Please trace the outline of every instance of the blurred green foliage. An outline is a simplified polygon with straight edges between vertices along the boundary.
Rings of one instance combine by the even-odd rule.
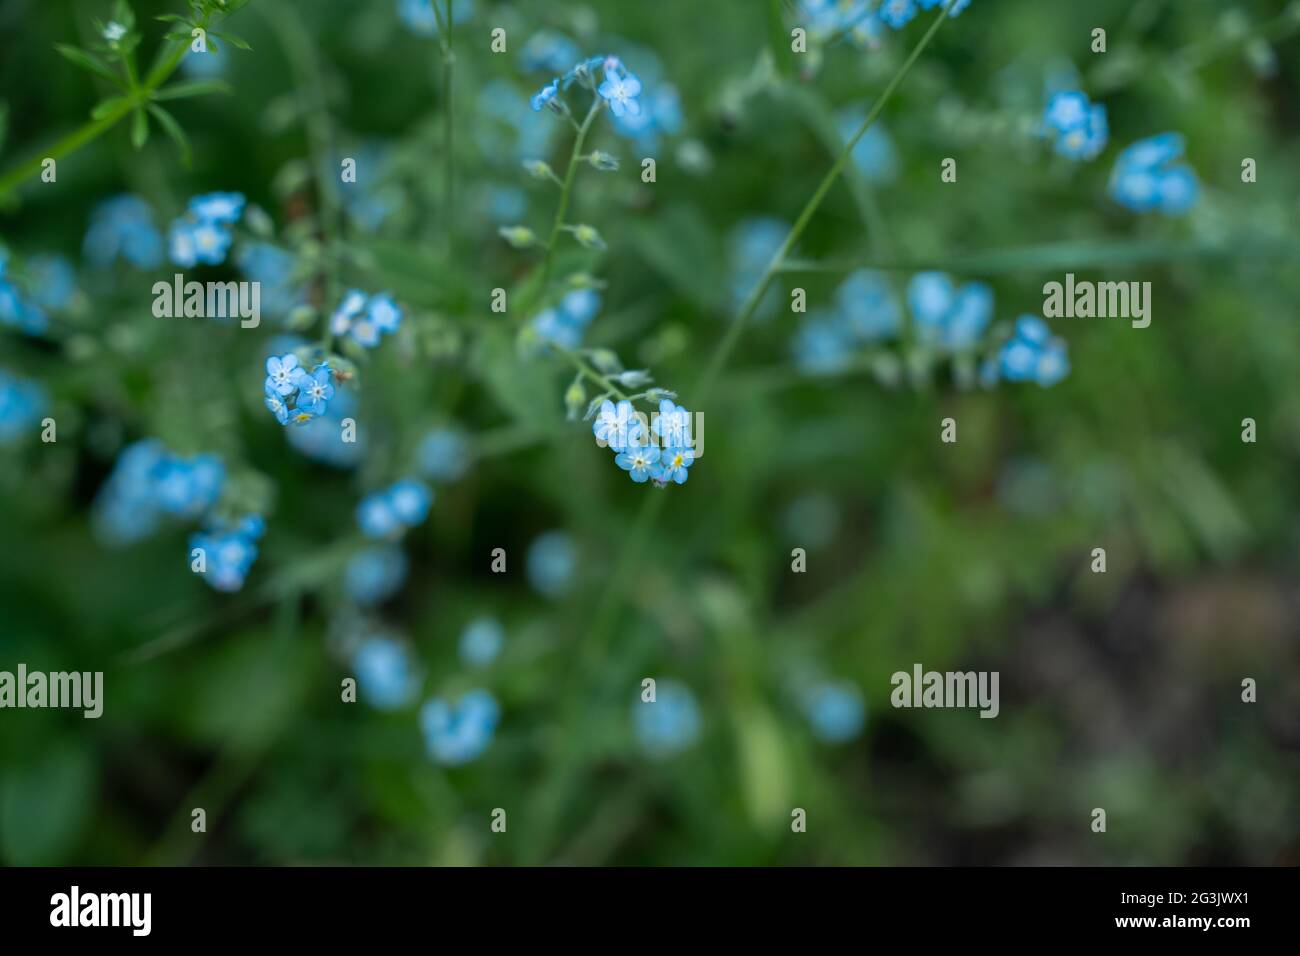
[[[164,136],[133,152],[125,124],[60,162],[57,187],[29,181],[0,223],[12,251],[77,254],[92,206],[123,190],[143,195],[168,219],[195,192],[242,190],[282,224],[317,221],[320,122],[339,147],[386,142],[400,204],[374,234],[345,225],[335,283],[391,290],[411,311],[401,339],[372,353],[359,374],[360,420],[375,440],[356,475],[299,456],[261,406],[259,368],[274,330],[151,317],[147,275],[78,274],[85,302],[56,344],[5,335],[0,366],[41,380],[52,395],[60,440],[0,448],[0,665],[106,671],[105,717],[48,711],[0,712],[0,858],[9,863],[765,864],[770,863],[1295,863],[1300,849],[1300,659],[1297,470],[1300,458],[1298,42],[1281,2],[981,0],[942,28],[881,117],[901,157],[897,181],[878,189],[850,169],[811,224],[794,257],[811,269],[778,276],[778,302],[797,284],[825,303],[843,275],[810,264],[876,262],[899,282],[925,267],[993,284],[999,321],[1038,311],[1044,283],[1064,276],[1154,283],[1154,323],[1060,319],[1074,370],[1062,385],[964,392],[944,380],[886,388],[863,372],[809,380],[790,364],[791,314],[751,324],[704,406],[708,448],[682,488],[635,487],[579,423],[563,422],[564,362],[515,353],[517,320],[488,311],[492,288],[519,289],[531,261],[501,242],[478,199],[489,185],[527,189],[526,224],[545,230],[556,198],[507,155],[486,154],[481,90],[495,80],[517,87],[521,108],[543,79],[519,69],[521,41],[544,27],[567,33],[585,53],[654,51],[682,95],[687,128],[660,149],[658,183],[641,184],[635,150],[604,128],[592,143],[622,158],[620,174],[583,172],[572,218],[602,231],[606,254],[565,246],[556,275],[587,269],[608,284],[589,338],[678,391],[685,405],[732,313],[725,236],[755,214],[794,219],[838,151],[837,112],[868,109],[925,28],[920,20],[871,51],[836,45],[813,72],[784,46],[794,15],[783,3],[482,2],[455,30],[456,218],[444,217],[444,82],[437,42],[402,28],[393,3],[253,1],[234,21],[252,52],[230,51],[223,73],[234,93],[174,104],[194,149],[188,170]],[[412,574],[381,616],[416,648],[433,693],[474,685],[455,655],[464,622],[490,612],[506,624],[506,650],[483,679],[502,703],[503,723],[485,756],[461,769],[428,761],[411,709],[389,714],[339,702],[339,580],[360,493],[401,474],[429,426],[452,420],[475,435],[475,469],[440,492],[429,521],[406,540]],[[157,435],[178,451],[218,451],[269,502],[266,546],[241,594],[216,595],[186,570],[182,528],[116,552],[91,537],[88,506],[125,441]],[[103,90],[52,46],[84,40],[108,3],[11,0],[0,7],[0,87],[8,121],[0,163],[5,169],[83,121]],[[1165,129],[1184,133],[1203,197],[1186,219],[1136,217],[1104,195],[1116,150]],[[1032,136],[1048,76],[1070,69],[1110,113],[1111,147],[1093,164],[1067,164]],[[682,679],[701,702],[703,737],[683,755],[655,762],[639,751],[629,716],[644,676]],[[889,675],[920,661],[928,668],[999,670],[1002,714],[891,709]],[[852,680],[868,701],[867,729],[848,745],[818,743],[791,695],[790,677],[808,673]],[[558,602],[538,597],[522,573],[527,544],[552,527],[570,530],[580,550],[576,586]],[[159,41],[164,2],[138,3],[147,48]],[[563,125],[546,160],[560,169],[572,139]],[[491,27],[507,27],[511,53],[489,53]],[[959,182],[940,184],[939,162],[959,158]],[[958,444],[939,443],[939,420],[958,420]],[[1089,832],[1091,808],[1108,809],[1108,833]],[[190,808],[207,808],[208,833],[190,832]],[[488,831],[492,808],[508,810],[508,834]],[[1093,27],[1108,28],[1108,53],[1089,52]],[[791,808],[807,808],[808,833],[790,833]],[[1089,573],[1092,548],[1107,549],[1108,573]],[[1240,702],[1242,678],[1259,681],[1259,703]],[[1241,158],[1258,160],[1258,183],[1240,182]],[[488,569],[495,547],[510,555],[506,575]],[[790,572],[794,547],[808,549],[807,573]],[[1258,422],[1258,443],[1241,442],[1245,417]]]

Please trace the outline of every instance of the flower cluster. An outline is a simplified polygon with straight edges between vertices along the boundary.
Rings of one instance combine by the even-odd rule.
[[[1033,315],[1023,315],[1016,320],[1013,334],[1002,346],[995,363],[987,363],[981,375],[986,384],[991,384],[998,377],[1011,382],[1033,381],[1043,387],[1050,387],[1067,377],[1070,368],[1066,343],[1062,339],[1054,337],[1045,322]]]
[[[948,0],[882,0],[876,15],[884,23],[894,29],[899,29],[915,18],[920,11],[933,9],[947,4]],[[949,12],[950,16],[955,17],[959,15],[970,5],[971,0],[956,0]]]
[[[423,704],[419,713],[419,722],[428,753],[437,762],[444,765],[459,765],[472,761],[482,754],[491,742],[500,718],[500,708],[494,696],[488,690],[476,689],[462,695],[455,703],[444,697],[432,697]]]
[[[938,272],[924,272],[914,275],[908,286],[908,302],[919,338],[923,343],[949,351],[969,350],[977,345],[993,315],[993,292],[985,283],[969,282],[957,288],[949,275]]]
[[[540,312],[531,320],[529,327],[539,341],[567,349],[575,349],[580,345],[587,329],[601,307],[601,296],[596,290],[588,288],[574,290],[566,294],[557,305]]]
[[[407,579],[408,562],[403,550],[389,543],[363,549],[353,555],[346,566],[344,580],[345,592],[355,604],[365,607],[382,603],[398,591]]]
[[[418,692],[422,674],[412,661],[406,646],[399,640],[386,634],[374,634],[363,640],[352,655],[352,666],[364,701],[378,709],[388,711],[399,709],[412,701]]]
[[[728,253],[732,276],[730,282],[732,305],[737,309],[741,306],[749,292],[760,280],[764,272],[784,242],[791,229],[791,223],[773,217],[754,217],[739,221],[729,232],[727,241]],[[780,293],[774,282],[765,294],[755,314],[755,320],[770,319],[778,307]]]
[[[169,229],[168,248],[171,261],[178,266],[189,268],[197,264],[218,265],[224,261],[233,239],[233,226],[243,214],[246,201],[242,194],[216,192],[194,197],[190,200],[186,214],[173,221]]]
[[[147,269],[158,265],[162,258],[163,244],[161,235],[154,224],[152,211],[146,202],[138,196],[127,194],[104,201],[94,211],[83,245],[84,256],[94,265],[104,267],[111,265],[119,256],[138,268]]]
[[[878,272],[862,269],[850,274],[835,292],[833,307],[811,312],[794,337],[793,348],[796,364],[808,374],[835,374],[848,366],[854,349],[892,338],[899,333],[901,313],[884,276]],[[942,314],[939,303],[924,295],[919,295],[916,303],[925,307],[927,316],[936,319]],[[929,287],[924,285],[918,291],[923,292]]]
[[[629,400],[621,400],[616,404],[609,400],[603,400],[593,425],[593,433],[597,439],[615,452],[615,463],[628,473],[634,482],[641,483],[652,480],[656,487],[665,487],[668,483],[685,484],[696,455],[690,412],[666,397],[660,401],[658,413],[648,427],[643,415],[637,412]]]
[[[1055,149],[1060,155],[1077,160],[1091,160],[1096,158],[1106,146],[1110,134],[1105,107],[1100,104],[1092,103],[1084,93],[1072,90],[1055,92],[1047,103],[1043,119],[1044,129],[1047,135],[1055,140]]]
[[[491,664],[500,653],[505,641],[505,632],[499,621],[492,617],[484,617],[475,618],[465,627],[460,637],[458,647],[460,657],[463,663],[472,668],[483,668]]]
[[[258,555],[257,543],[265,532],[265,521],[260,515],[249,515],[236,522],[215,521],[204,530],[191,535],[189,542],[192,569],[203,576],[205,581],[217,591],[232,592],[242,588],[247,575]]]
[[[643,90],[640,79],[628,70],[619,57],[610,55],[592,57],[579,62],[561,77],[556,77],[529,100],[534,113],[546,108],[560,116],[570,115],[570,109],[562,94],[576,84],[593,91],[608,107],[615,117],[636,117],[642,113],[642,105],[638,98]],[[597,82],[597,70],[601,76]]]
[[[101,536],[111,543],[125,544],[138,540],[152,533],[166,515],[193,520],[207,513],[218,501],[225,483],[225,468],[219,457],[208,453],[186,458],[172,453],[159,440],[147,439],[132,444],[123,450],[96,501],[96,524]]]
[[[1110,195],[1120,204],[1136,212],[1159,211],[1167,215],[1181,215],[1190,210],[1197,200],[1199,187],[1196,175],[1190,165],[1175,162],[1184,152],[1183,136],[1169,131],[1132,144],[1119,155],[1110,182]]]
[[[47,398],[43,389],[37,383],[13,376],[0,369],[0,444],[7,444],[16,440],[25,432],[38,422],[47,404]]]
[[[358,345],[369,349],[377,346],[383,335],[396,332],[404,315],[388,292],[369,296],[360,290],[352,289],[346,292],[340,304],[330,318],[330,332],[336,336],[346,336]]]
[[[429,487],[416,479],[407,478],[398,481],[386,489],[367,495],[358,506],[356,514],[359,527],[364,535],[371,538],[394,540],[399,538],[408,530],[424,521],[435,496]]]
[[[264,399],[266,406],[281,425],[294,424],[303,425],[324,414],[335,393],[332,370],[327,362],[316,365],[310,372],[300,366],[297,356],[291,352],[269,357],[265,365],[267,376],[264,383]]]

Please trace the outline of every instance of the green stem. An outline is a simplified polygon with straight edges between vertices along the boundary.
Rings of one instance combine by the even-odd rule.
[[[89,122],[65,136],[46,149],[14,167],[0,177],[0,196],[6,195],[25,180],[39,172],[45,159],[59,160],[95,140],[148,99],[171,75],[179,65],[189,47],[182,43],[177,45],[172,54],[150,73],[142,86],[136,87],[134,95],[126,98],[101,118]]]
[[[523,312],[526,319],[529,315],[547,291],[553,266],[554,251],[567,213],[573,184],[585,141],[591,126],[603,102],[599,95],[593,94],[593,102],[583,122],[578,129],[562,185],[560,197],[542,264],[540,281],[529,297],[528,306]]]
[[[878,117],[916,61],[938,30],[956,0],[949,0],[930,27],[890,81],[861,125],[843,148],[796,220],[786,238],[743,303],[738,315],[715,350],[691,398],[697,406],[702,404],[762,300],[769,285],[840,175],[857,143]]]
[[[607,376],[603,376],[577,353],[551,342],[551,347],[569,359],[581,375],[600,387],[604,390],[612,393],[622,401],[632,400],[610,380]]]

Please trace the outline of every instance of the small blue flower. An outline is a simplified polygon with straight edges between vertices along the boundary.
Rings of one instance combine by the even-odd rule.
[[[567,591],[571,584],[576,565],[576,553],[571,537],[562,531],[551,531],[541,535],[531,543],[526,558],[526,574],[530,584],[545,597],[557,598]]]
[[[688,477],[688,469],[695,461],[695,452],[692,448],[670,445],[660,450],[659,458],[652,469],[652,476],[657,483],[666,484],[670,481],[679,485],[684,484]]]
[[[408,527],[413,527],[423,522],[427,516],[433,500],[433,493],[426,485],[414,479],[403,479],[393,484],[387,491],[392,509],[398,520]]]
[[[564,71],[565,67],[579,57],[579,50],[573,42],[562,34],[547,30],[542,30],[532,35],[525,43],[520,54],[521,64],[524,70],[530,72],[542,71],[556,73]]]
[[[465,694],[454,704],[442,697],[431,698],[424,703],[419,714],[420,727],[429,756],[439,764],[453,766],[467,763],[479,757],[490,745],[500,718],[500,709],[493,695],[486,690],[478,689]]]
[[[335,388],[332,382],[332,371],[327,364],[321,364],[310,373],[298,368],[294,383],[297,389],[296,408],[310,412],[313,416],[320,415],[325,412],[328,401],[334,397]]]
[[[615,463],[622,469],[628,472],[634,482],[643,483],[652,477],[653,470],[660,457],[660,449],[652,444],[641,444],[634,442],[629,442],[624,451],[615,456]]]
[[[505,634],[503,627],[494,617],[479,617],[470,622],[461,634],[459,642],[459,653],[462,661],[469,667],[480,668],[488,666],[497,658],[504,644]]]
[[[435,13],[433,3],[439,3],[439,12],[443,9],[442,4],[445,0],[398,0],[397,7],[398,16],[407,27],[416,34],[427,36],[435,36],[439,33],[438,22],[439,13]],[[453,25],[460,23],[471,15],[473,8],[473,0],[452,0],[451,17]]]
[[[265,367],[268,376],[265,383],[266,390],[272,390],[282,396],[292,395],[296,387],[296,379],[301,370],[296,356],[292,353],[287,353],[281,356],[271,356],[266,360]]]
[[[363,534],[374,539],[381,539],[399,536],[403,529],[388,497],[383,493],[368,495],[359,503],[356,514],[359,527]]]
[[[419,678],[405,645],[395,639],[384,636],[366,638],[353,655],[352,666],[356,676],[361,699],[377,709],[388,711],[399,709],[413,700],[418,689]]]
[[[899,29],[915,18],[918,12],[914,0],[883,0],[877,15],[882,22],[895,29]]]
[[[605,400],[600,407],[598,414],[593,424],[593,432],[597,440],[603,442],[617,453],[626,450],[629,444],[638,440],[642,434],[642,424],[631,402],[620,400],[616,406],[611,400]]]
[[[433,499],[433,493],[425,484],[413,479],[405,479],[397,481],[387,489],[367,495],[358,505],[357,516],[359,527],[366,536],[378,539],[398,537],[408,529],[420,523],[426,518]]]
[[[1174,164],[1185,148],[1180,134],[1170,132],[1157,135],[1129,146],[1118,156],[1109,187],[1112,198],[1122,205],[1136,212],[1159,210],[1167,215],[1180,215],[1189,211],[1196,202],[1199,188],[1195,172],[1186,164]]]
[[[1015,382],[1033,381],[1044,387],[1055,385],[1067,376],[1070,368],[1066,343],[1062,339],[1053,338],[1046,324],[1036,316],[1024,315],[1017,320],[1013,336],[1004,343],[998,355],[997,375],[1008,381]]]
[[[1104,106],[1090,103],[1086,95],[1080,91],[1057,91],[1049,101],[1044,114],[1044,126],[1049,135],[1054,137],[1056,152],[1071,159],[1088,160],[1096,158],[1107,144],[1109,135],[1107,116]]]
[[[849,275],[836,291],[835,300],[839,312],[845,321],[845,329],[862,342],[870,343],[895,336],[899,329],[900,311],[884,275],[871,270],[859,269]]]
[[[405,555],[400,548],[393,545],[380,545],[361,550],[351,558],[346,566],[344,580],[345,590],[351,600],[362,606],[371,606],[386,600],[399,590],[406,578],[408,563]]]
[[[197,220],[227,224],[232,224],[238,221],[245,207],[246,199],[242,194],[233,192],[215,192],[193,197],[188,204],[188,210]]]
[[[851,682],[822,682],[808,689],[802,696],[801,705],[814,733],[820,740],[830,743],[843,743],[855,738],[861,731],[865,721],[865,706],[861,693]]]
[[[635,732],[641,746],[648,756],[656,759],[668,757],[686,750],[698,740],[701,730],[701,718],[694,694],[683,684],[675,680],[667,679],[657,682],[655,701],[645,701],[639,698],[632,704],[632,716]]]
[[[453,429],[444,428],[431,431],[422,440],[417,451],[418,468],[423,476],[435,481],[454,481],[465,475],[470,463],[470,451],[468,442],[462,433]]]
[[[606,67],[604,80],[597,89],[598,94],[609,103],[611,111],[617,118],[625,115],[638,116],[641,112],[641,105],[636,98],[640,93],[642,88],[640,80],[632,73],[621,73],[616,69],[612,70]]]
[[[48,399],[43,389],[34,382],[12,376],[0,369],[0,445],[12,443],[29,431],[39,422],[48,403]]]
[[[154,225],[151,209],[141,198],[133,195],[121,195],[101,203],[94,212],[84,242],[83,251],[89,261],[99,267],[107,267],[119,256],[141,269],[153,268],[161,261],[163,249],[162,237]]]
[[[660,446],[690,447],[694,444],[692,434],[692,417],[688,410],[669,399],[661,399],[657,413],[651,426],[651,432],[658,439]]]
[[[389,293],[380,293],[370,298],[367,304],[367,312],[370,320],[380,332],[386,334],[396,332],[400,324],[403,314]]]
[[[540,112],[544,107],[548,107],[557,112],[562,112],[561,105],[563,101],[559,99],[559,88],[560,80],[557,78],[541,88],[541,90],[530,98],[531,109],[535,112]]]
[[[215,591],[230,592],[240,590],[258,554],[256,542],[265,527],[260,516],[252,515],[233,526],[217,524],[191,536],[189,543],[191,566]],[[202,564],[195,568],[194,561],[196,549],[202,554]]]
[[[810,314],[797,331],[792,342],[793,358],[798,368],[807,375],[832,375],[843,371],[850,365],[852,344],[849,335],[838,317],[822,311]]]

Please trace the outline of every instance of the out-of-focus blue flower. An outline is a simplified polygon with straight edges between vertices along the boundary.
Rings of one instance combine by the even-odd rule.
[[[331,317],[330,324],[333,334],[337,336],[347,336],[363,347],[372,348],[378,344],[382,336],[394,333],[399,327],[403,314],[389,293],[381,293],[367,297],[365,293],[352,288],[346,292],[342,301]]]
[[[644,92],[641,99],[641,109],[637,112],[626,111],[622,114],[612,114],[611,123],[615,131],[636,141],[639,148],[650,154],[657,152],[660,134],[673,135],[680,131],[683,124],[683,117],[680,94],[674,84],[662,82]]]
[[[183,517],[199,517],[216,504],[225,481],[225,467],[217,455],[201,454],[188,459],[169,454],[157,464],[152,475],[153,491],[158,507],[168,514]]]
[[[63,310],[69,305],[76,290],[76,276],[73,266],[64,256],[50,254],[32,256],[27,263],[31,301],[41,308],[56,312]],[[3,270],[0,268],[0,284],[3,284]]]
[[[444,0],[397,0],[397,10],[399,18],[412,32],[426,36],[436,36],[439,32],[438,19],[443,9],[441,5]],[[473,13],[473,0],[452,0],[451,11],[452,25],[461,23]],[[436,14],[433,5],[436,1],[440,5]]]
[[[462,661],[469,667],[479,668],[488,666],[497,658],[504,644],[505,632],[499,621],[491,617],[480,617],[471,621],[462,632],[459,642],[459,653]]]
[[[526,575],[532,587],[546,597],[557,598],[564,594],[570,587],[576,567],[576,550],[570,536],[562,531],[550,531],[541,535],[532,542],[526,555]]]
[[[359,527],[367,537],[379,539],[400,537],[406,530],[423,522],[433,501],[433,493],[426,485],[414,479],[402,479],[385,489],[366,496],[358,505],[357,516]]]
[[[225,469],[220,459],[213,455],[198,455],[191,458],[183,458],[172,453],[156,440],[146,440],[129,445],[121,454],[112,472],[97,496],[94,507],[94,526],[103,541],[109,544],[128,544],[153,532],[164,515],[192,518],[200,517],[211,509],[219,499],[224,486]]]
[[[1106,110],[1103,105],[1091,103],[1086,95],[1079,91],[1066,90],[1053,93],[1045,109],[1043,123],[1047,135],[1055,140],[1056,152],[1071,159],[1091,160],[1097,157],[1107,144],[1109,133]]]
[[[656,683],[656,700],[647,703],[639,698],[632,704],[632,717],[636,735],[643,750],[653,758],[667,757],[687,749],[699,739],[701,728],[701,718],[695,697],[688,687],[676,680],[666,679]]]
[[[392,596],[405,582],[408,565],[407,558],[401,549],[393,545],[380,545],[361,550],[350,559],[345,570],[344,582],[346,592],[351,600],[362,606],[378,604]]]
[[[189,214],[173,221],[169,229],[168,248],[170,259],[176,265],[188,268],[200,263],[214,265],[223,263],[234,236],[228,226],[216,221],[198,219]]]
[[[418,669],[413,663],[406,646],[395,638],[384,636],[372,636],[363,641],[353,655],[352,665],[357,681],[360,698],[377,709],[387,711],[399,709],[413,700],[418,690],[419,680]]]
[[[336,390],[335,398],[329,402],[328,411],[290,429],[286,429],[286,438],[291,446],[309,458],[337,468],[354,468],[364,457],[367,443],[365,430],[357,427],[354,442],[343,441],[342,419],[354,416],[357,404],[355,393],[346,389]]]
[[[895,29],[899,29],[908,23],[916,16],[918,11],[915,0],[882,0],[877,15],[882,22]]]
[[[993,309],[993,291],[984,283],[970,282],[958,288],[947,274],[938,272],[922,272],[913,276],[908,288],[908,301],[920,339],[928,344],[952,351],[966,350],[975,347],[992,317]]]
[[[525,43],[520,53],[521,66],[525,71],[558,74],[562,72],[579,57],[580,53],[575,43],[563,34],[548,30],[542,30],[532,35]]]
[[[728,238],[729,256],[732,273],[731,287],[733,307],[740,307],[784,242],[791,229],[790,223],[770,217],[757,217],[741,221],[731,231]],[[766,293],[753,318],[759,320],[770,318],[776,310],[780,293],[774,282]]]
[[[856,144],[851,154],[855,165],[868,180],[880,183],[892,182],[897,176],[899,161],[893,141],[879,121],[870,125]],[[859,129],[867,114],[857,109],[848,109],[839,114],[837,123],[840,134],[846,141]]]
[[[469,762],[480,756],[491,743],[500,717],[500,708],[492,694],[481,688],[469,692],[453,703],[442,697],[431,698],[424,703],[419,714],[420,727],[430,757],[439,764],[455,766]]]
[[[468,441],[462,432],[451,428],[439,428],[431,431],[424,436],[417,450],[418,467],[422,475],[430,480],[449,482],[456,481],[466,473],[470,464],[470,450]]]
[[[232,192],[215,192],[192,197],[188,204],[188,212],[199,221],[203,221],[230,224],[237,222],[242,215],[246,204],[246,199],[243,194]]]
[[[40,421],[48,402],[45,392],[37,383],[13,376],[0,369],[0,444],[8,444],[15,441]]]
[[[570,292],[554,307],[542,311],[533,318],[530,324],[539,341],[568,349],[575,349],[581,344],[587,328],[599,310],[601,302],[600,294],[592,289],[579,289]]]
[[[95,208],[83,245],[84,256],[93,264],[105,268],[120,256],[138,268],[147,269],[157,266],[162,259],[163,247],[162,236],[154,225],[152,212],[146,202],[138,196],[126,194],[105,201]]]
[[[202,570],[196,570],[212,588],[224,592],[233,592],[241,589],[258,554],[257,542],[264,532],[265,525],[260,516],[251,515],[233,525],[215,524],[203,531],[193,534],[189,540],[191,568],[194,567],[196,549],[202,552]]]
[[[544,107],[556,112],[563,112],[563,101],[559,99],[559,79],[555,78],[549,83],[545,85],[529,99],[531,109],[535,112],[540,112]]]
[[[843,371],[850,365],[852,342],[840,317],[826,310],[820,310],[809,314],[796,332],[792,340],[792,351],[795,364],[803,373],[811,375],[832,375]]]
[[[900,311],[884,274],[866,269],[859,269],[848,275],[835,294],[835,303],[848,331],[855,339],[869,343],[892,337],[899,331]]]
[[[849,681],[823,682],[813,685],[802,694],[800,703],[815,735],[821,740],[831,743],[843,743],[856,737],[861,731],[865,722],[865,705],[860,691]]]
[[[1064,340],[1052,336],[1050,330],[1042,320],[1032,315],[1022,315],[1016,322],[1013,336],[1004,343],[999,353],[997,371],[1001,378],[1013,382],[1036,381],[1041,387],[1049,387],[1064,379],[1069,373],[1068,349]]]
[[[223,43],[214,49],[210,44],[206,52],[200,53],[190,50],[184,57],[180,65],[181,72],[191,79],[205,79],[217,77],[224,73],[227,67],[229,59],[229,45]]]
[[[1134,143],[1119,154],[1110,182],[1110,195],[1120,204],[1136,212],[1159,211],[1167,215],[1181,215],[1190,210],[1197,200],[1199,187],[1196,175],[1188,164],[1174,162],[1183,154],[1184,140],[1178,133],[1168,132]]]
[[[41,307],[21,291],[17,285],[6,276],[5,263],[0,259],[0,325],[14,328],[28,335],[41,335],[48,329],[48,317]]]
[[[306,301],[304,286],[294,278],[295,261],[291,253],[267,242],[254,241],[242,244],[236,253],[235,260],[237,266],[247,278],[260,284],[261,310],[270,316],[283,316]]]

